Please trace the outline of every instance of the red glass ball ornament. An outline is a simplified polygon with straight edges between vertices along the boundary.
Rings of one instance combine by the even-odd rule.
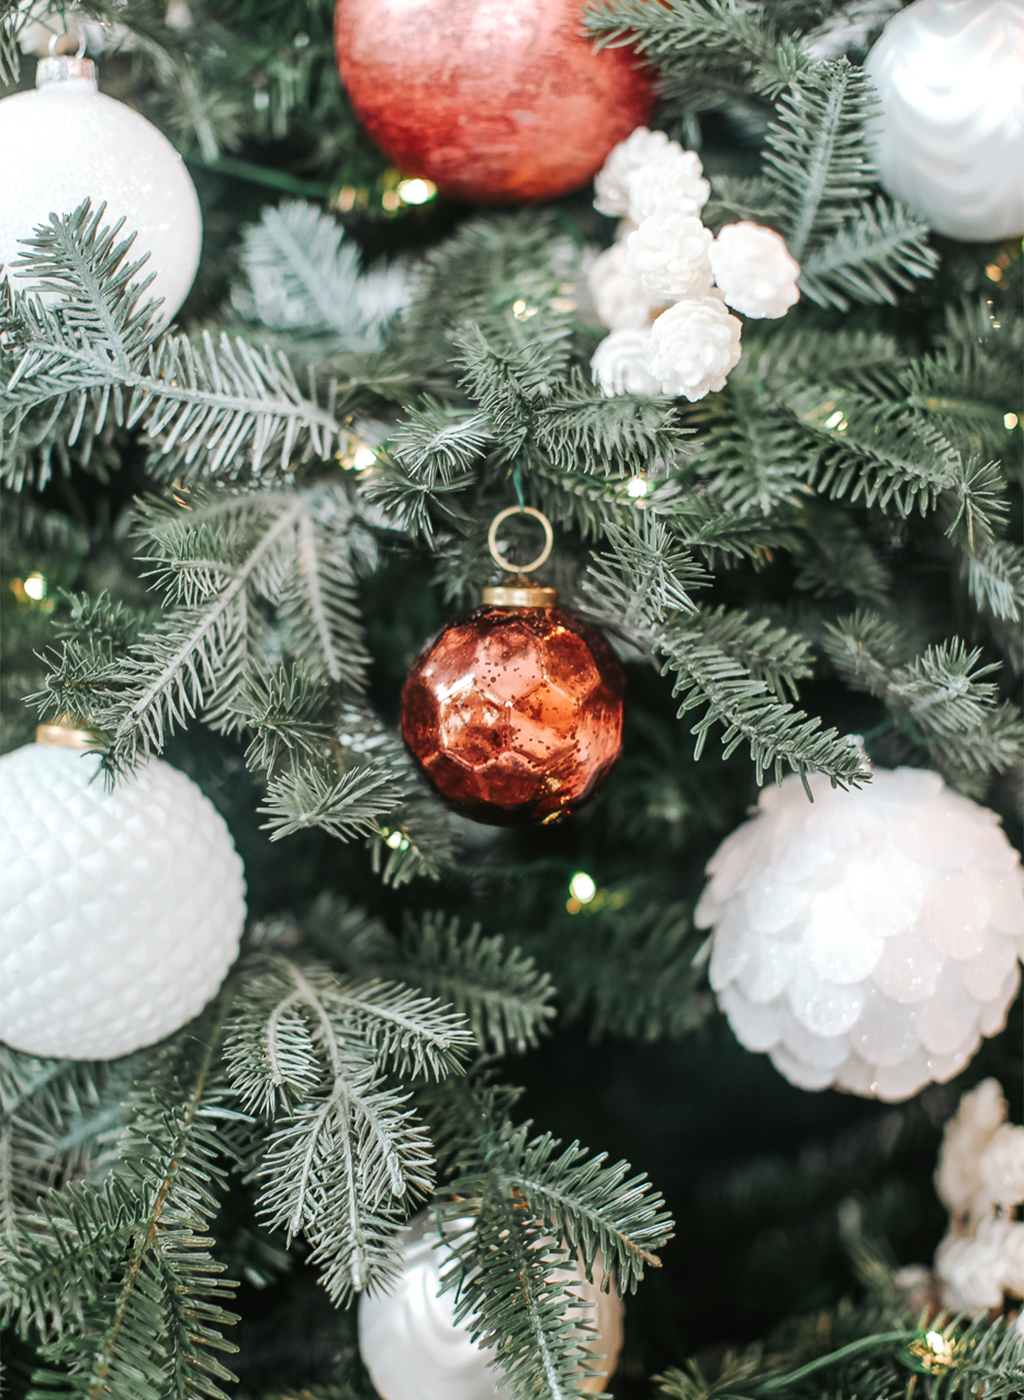
[[[409,176],[427,177],[449,196],[477,202],[502,203],[548,199],[579,187],[595,174],[613,146],[650,118],[654,100],[651,83],[632,51],[616,48],[595,53],[580,32],[583,0],[339,0],[335,12],[335,46],[340,71],[354,109],[382,150]]]
[[[569,611],[553,606],[496,606],[486,603],[474,612],[452,622],[428,643],[410,670],[402,692],[402,728],[405,744],[439,794],[454,808],[481,823],[503,825],[549,820],[575,809],[599,791],[620,756],[624,679],[620,664],[599,632]]]

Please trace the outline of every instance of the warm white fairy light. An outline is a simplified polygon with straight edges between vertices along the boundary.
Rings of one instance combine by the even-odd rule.
[[[420,178],[402,179],[397,186],[397,193],[403,203],[413,206],[420,206],[432,200],[437,195],[437,187],[431,181]]]
[[[36,572],[25,578],[22,585],[25,594],[34,601],[42,601],[47,595],[47,581],[40,573]]]
[[[595,898],[597,891],[597,884],[588,873],[580,871],[575,873],[570,880],[569,887],[570,895],[582,905],[589,904]]]

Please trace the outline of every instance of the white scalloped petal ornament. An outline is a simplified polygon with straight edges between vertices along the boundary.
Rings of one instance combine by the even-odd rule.
[[[948,789],[934,772],[904,768],[875,771],[871,782],[859,790],[834,789],[823,775],[811,775],[812,805],[796,775],[762,793],[757,814],[728,837],[708,863],[709,881],[694,917],[698,926],[713,928],[709,978],[734,1032],[745,1048],[770,1055],[777,1069],[799,1087],[816,1090],[832,1086],[891,1101],[907,1098],[930,1081],[945,1082],[965,1066],[983,1038],[1001,1030],[1019,982],[1024,935],[1024,888],[1020,861],[992,812]]]

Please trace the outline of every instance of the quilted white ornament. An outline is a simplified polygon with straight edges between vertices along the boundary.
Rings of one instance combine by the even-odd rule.
[[[441,1242],[436,1222],[425,1211],[414,1218],[401,1234],[402,1263],[397,1281],[388,1293],[360,1297],[358,1327],[360,1352],[382,1400],[510,1400],[511,1393],[501,1382],[500,1373],[491,1369],[494,1351],[480,1348],[472,1341],[466,1322],[455,1323],[456,1292],[441,1292],[441,1275],[451,1257]],[[622,1341],[622,1304],[613,1287],[606,1294],[600,1291],[601,1269],[595,1264],[594,1281],[588,1284],[581,1274],[555,1269],[551,1278],[573,1283],[572,1290],[584,1302],[596,1305],[577,1313],[598,1329],[587,1345],[605,1357],[606,1375],[590,1374],[578,1387],[585,1392],[602,1392],[604,1379],[614,1371]]]
[[[16,1049],[38,1056],[96,1060],[118,1057],[159,1040],[189,1021],[211,999],[237,954],[245,913],[243,868],[223,819],[191,779],[162,761],[150,760],[137,774],[105,792],[95,752],[39,742],[0,757],[0,1036]]]
[[[877,772],[861,790],[833,789],[823,774],[809,777],[815,802],[809,803],[796,774],[762,793],[757,814],[728,837],[709,862],[710,880],[694,917],[700,927],[713,927],[710,981],[737,1037],[749,1049],[769,1053],[777,1069],[799,1087],[817,1090],[832,1086],[891,1101],[907,1098],[931,1080],[944,1082],[963,1069],[983,1037],[1000,1031],[1019,982],[1024,906],[1020,858],[1007,841],[995,814],[947,788],[933,772],[904,768]]]
[[[659,381],[653,377],[648,366],[648,354],[651,338],[650,329],[623,329],[614,331],[599,344],[591,360],[592,376],[606,398],[625,394],[656,395],[661,391]]]
[[[740,359],[741,322],[727,311],[719,292],[713,288],[701,298],[680,301],[659,316],[651,329],[648,356],[649,370],[664,393],[694,401],[704,397],[709,391],[723,389],[727,375]]]
[[[1024,0],[917,0],[892,17],[865,60],[865,69],[881,96],[881,115],[869,128],[876,143],[876,158],[883,185],[928,221],[937,232],[961,240],[993,240],[1024,233]]]
[[[713,278],[708,255],[713,236],[697,217],[657,213],[644,221],[626,240],[627,255],[624,270],[652,298],[669,299],[701,297],[710,290]]]
[[[723,226],[708,250],[709,264],[726,303],[747,316],[756,319],[783,317],[799,299],[800,266],[789,254],[784,239],[775,231],[748,221]]]
[[[629,203],[628,176],[642,165],[670,152],[682,152],[681,146],[667,137],[663,131],[651,131],[645,127],[638,127],[628,137],[613,148],[595,179],[595,195],[594,206],[599,212],[613,217],[626,215]]]

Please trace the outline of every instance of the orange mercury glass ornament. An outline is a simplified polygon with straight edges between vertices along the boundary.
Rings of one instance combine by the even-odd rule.
[[[624,683],[621,665],[598,630],[559,605],[556,591],[519,578],[514,585],[485,589],[481,608],[446,625],[425,647],[408,674],[402,693],[402,730],[405,744],[441,797],[461,813],[485,824],[508,825],[557,819],[589,800],[604,784],[620,755]],[[540,567],[551,547],[551,527],[541,512],[525,508],[544,523],[547,541],[542,557],[520,570],[521,575]],[[506,568],[495,549],[495,531],[503,519],[519,510],[515,506],[496,517],[489,536],[493,556]]]
[[[354,110],[382,150],[409,176],[430,178],[444,194],[473,202],[504,203],[549,199],[581,186],[595,174],[613,146],[649,119],[654,103],[652,84],[632,50],[613,47],[596,53],[581,32],[583,0],[338,0],[335,16],[335,54]]]

